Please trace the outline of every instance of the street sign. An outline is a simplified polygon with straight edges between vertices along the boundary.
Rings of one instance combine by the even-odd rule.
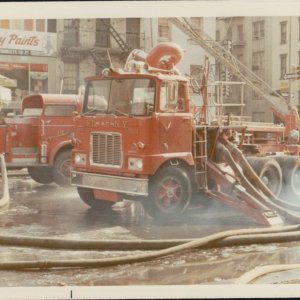
[[[283,78],[285,79],[283,80],[294,79],[298,79],[299,77],[299,75],[294,73],[286,73],[288,74],[284,74]]]

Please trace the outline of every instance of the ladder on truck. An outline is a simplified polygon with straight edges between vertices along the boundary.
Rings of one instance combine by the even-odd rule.
[[[239,79],[243,81],[249,86],[258,94],[269,102],[276,110],[284,115],[288,115],[291,108],[287,103],[285,99],[270,86],[246,66],[243,64],[217,42],[210,37],[204,32],[200,33],[194,29],[186,19],[182,17],[180,18],[173,18],[173,17],[168,20],[183,32],[191,39],[198,44],[218,61],[230,69],[232,73],[236,75]]]
[[[207,152],[207,126],[203,125],[196,125],[194,129],[193,151],[194,161],[194,173],[197,186],[199,190],[207,190],[207,161],[208,157]]]

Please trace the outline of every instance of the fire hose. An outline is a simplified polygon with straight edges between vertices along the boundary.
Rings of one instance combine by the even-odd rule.
[[[262,276],[267,274],[276,272],[285,271],[296,269],[300,269],[300,264],[283,264],[281,265],[269,265],[265,266],[257,267],[243,274],[243,275],[236,279],[234,283],[239,284],[248,284],[252,282],[256,279]]]
[[[88,241],[67,241],[51,239],[33,238],[27,238],[27,242],[25,242],[26,238],[21,238],[22,243],[17,241],[18,237],[1,237],[1,244],[17,245],[39,247],[52,248],[69,248],[77,250],[88,249],[88,250],[95,249],[99,250],[101,244],[105,250],[111,248],[121,250],[127,247],[132,249],[134,244],[138,248],[142,246],[144,250],[148,247],[148,250],[152,250],[156,247],[161,247],[160,242],[167,248],[147,253],[110,258],[100,259],[70,260],[54,260],[18,261],[14,262],[12,261],[0,262],[0,270],[46,269],[53,268],[95,268],[149,261],[154,259],[184,251],[191,250],[196,248],[219,247],[223,247],[227,245],[254,243],[291,241],[300,239],[300,231],[296,231],[300,225],[289,226],[273,228],[241,229],[235,230],[231,230],[212,234],[201,238],[188,241],[184,240],[158,241]]]
[[[296,215],[289,210],[284,207],[287,207],[296,211],[300,211],[300,206],[288,203],[276,197],[262,181],[252,168],[243,155],[241,151],[231,144],[227,142],[226,146],[219,143],[218,145],[221,149],[223,155],[226,157],[227,161],[234,171],[244,187],[257,199],[263,204],[277,211],[281,214],[287,219],[292,222],[299,223],[300,221],[300,216]],[[243,172],[238,168],[236,162],[231,154],[238,158],[239,163],[243,169]],[[252,184],[255,184],[257,188],[261,190],[263,194],[258,191]]]

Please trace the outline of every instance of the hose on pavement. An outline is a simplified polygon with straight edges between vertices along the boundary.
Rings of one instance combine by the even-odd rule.
[[[225,231],[213,234],[181,244],[148,253],[124,256],[112,258],[75,260],[46,260],[24,261],[8,261],[0,262],[0,270],[13,270],[36,269],[63,268],[95,268],[142,262],[177,253],[183,251],[189,250],[210,245],[212,248],[216,243],[221,241],[226,238],[230,238],[253,234],[258,234],[273,233],[273,234],[285,232],[284,234],[286,237],[288,228],[284,227],[280,227],[274,228],[241,229]],[[300,228],[298,226],[288,226],[292,229]],[[298,233],[298,239],[299,237],[299,231]]]

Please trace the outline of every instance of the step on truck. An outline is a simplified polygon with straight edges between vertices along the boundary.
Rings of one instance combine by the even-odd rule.
[[[176,217],[187,209],[196,195],[198,200],[203,198],[216,200],[231,206],[255,218],[259,223],[271,225],[283,223],[277,212],[277,206],[271,203],[270,197],[277,203],[281,203],[256,174],[235,142],[233,133],[237,132],[243,138],[246,127],[241,125],[208,123],[205,107],[194,109],[191,101],[189,80],[183,76],[175,66],[182,59],[183,51],[176,43],[160,43],[148,53],[134,49],[129,56],[124,69],[111,68],[103,70],[102,74],[87,78],[84,98],[82,106],[82,113],[74,118],[74,129],[72,159],[71,184],[77,187],[80,198],[92,208],[107,210],[111,208],[113,204],[124,199],[137,200],[141,201],[147,213],[155,218],[163,219]],[[200,91],[205,95],[205,85]]]
[[[70,161],[72,145],[71,141],[71,137],[73,130],[73,117],[74,111],[80,113],[80,107],[79,96],[75,95],[45,94],[34,94],[24,97],[22,104],[22,111],[21,115],[10,114],[1,120],[0,129],[0,152],[5,154],[5,158],[7,169],[18,169],[27,168],[29,176],[40,184],[49,184],[54,182],[62,186],[70,185]]]

